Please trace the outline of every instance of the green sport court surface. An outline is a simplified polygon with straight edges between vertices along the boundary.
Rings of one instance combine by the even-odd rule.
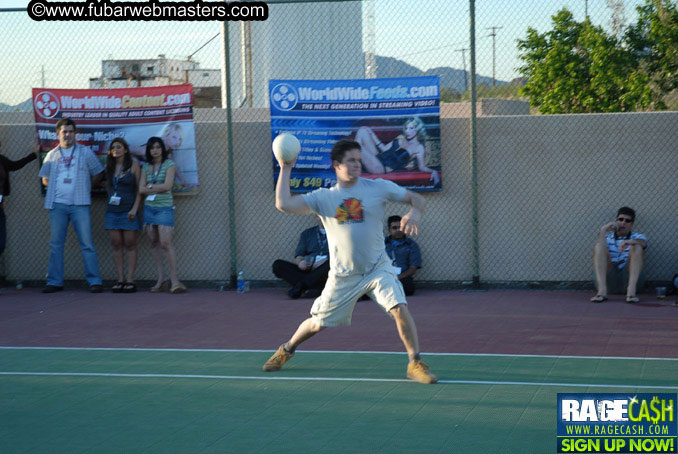
[[[677,392],[678,360],[662,358],[621,358],[523,355],[431,354],[423,356],[440,379],[438,385],[420,385],[403,379],[407,357],[402,353],[301,351],[278,373],[263,373],[260,367],[273,351],[236,350],[27,348],[7,347],[0,350],[0,453],[305,453],[547,453],[556,451],[556,396],[558,392]]]

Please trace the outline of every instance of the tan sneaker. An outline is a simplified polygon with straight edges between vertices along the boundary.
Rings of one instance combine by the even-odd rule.
[[[407,370],[407,378],[424,384],[432,384],[437,382],[438,380],[436,376],[430,372],[428,365],[421,360],[416,360],[409,363]]]
[[[287,353],[284,349],[282,344],[278,349],[264,365],[262,370],[266,372],[270,372],[279,371],[285,363],[293,357],[295,353]]]

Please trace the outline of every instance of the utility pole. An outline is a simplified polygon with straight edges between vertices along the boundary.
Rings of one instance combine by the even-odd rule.
[[[585,17],[587,20],[589,16],[588,11],[588,0],[585,0]]]
[[[377,77],[377,68],[375,52],[375,7],[374,0],[363,0],[363,37],[365,48],[365,79],[372,79]]]
[[[46,87],[45,76],[45,69],[43,64],[41,67],[41,84],[42,88],[44,88]]]
[[[465,58],[465,51],[470,49],[464,48],[463,48],[455,50],[462,53],[463,66],[464,78],[464,91],[467,92],[468,90],[468,78],[466,69]]]
[[[251,23],[250,21],[241,21],[241,46],[242,68],[242,78],[243,104],[245,104],[252,109],[253,106],[253,77],[252,54],[252,46]]]
[[[492,27],[487,27],[487,29],[491,29],[492,33],[487,36],[491,36],[493,44],[492,45],[492,69],[492,86],[495,87],[496,80],[495,76],[496,54],[496,47],[495,42],[496,34],[496,30],[503,28],[503,27],[494,26]]]

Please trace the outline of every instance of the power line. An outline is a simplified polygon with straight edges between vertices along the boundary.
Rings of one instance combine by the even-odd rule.
[[[467,44],[467,42],[465,41],[461,41],[455,43],[438,47],[434,48],[425,49],[417,52],[395,56],[392,58],[401,58],[410,56],[414,55],[418,55],[424,53],[433,51],[452,47],[457,46],[461,44]]]
[[[220,35],[220,33],[218,33],[215,35],[206,42],[195,51],[187,57],[187,60],[191,60],[191,59],[195,54],[201,50],[208,44]]]

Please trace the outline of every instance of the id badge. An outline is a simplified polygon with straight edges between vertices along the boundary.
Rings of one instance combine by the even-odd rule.
[[[393,269],[396,274],[397,275],[401,274],[402,271],[401,267],[400,267],[393,265],[392,264]]]
[[[109,201],[109,204],[117,206],[119,206],[121,201],[121,197],[114,194],[115,195],[112,195]]]
[[[146,201],[151,201],[155,200],[157,194],[151,194],[146,196]]]
[[[71,184],[72,182],[72,178],[64,178],[63,183],[67,184]]]

